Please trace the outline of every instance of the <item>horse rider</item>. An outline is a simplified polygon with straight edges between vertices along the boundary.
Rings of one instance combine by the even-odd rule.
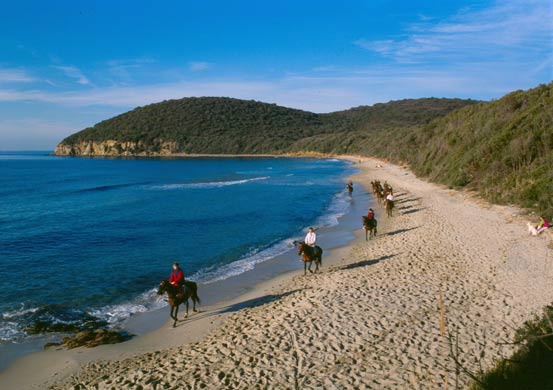
[[[312,247],[315,247],[316,243],[316,238],[317,240],[316,234],[313,228],[314,227],[310,227],[304,241],[306,244]]]
[[[375,218],[375,214],[373,209],[371,207],[368,212],[367,219],[369,219],[370,220]]]
[[[353,192],[353,185],[352,181],[349,181],[346,187],[348,192],[351,193]]]
[[[387,196],[386,195],[386,200],[393,202],[394,201],[394,197],[392,192],[389,192]]]
[[[172,266],[173,270],[170,277],[169,281],[171,285],[175,287],[177,291],[177,295],[179,295],[183,296],[184,294],[184,285],[185,281],[184,277],[184,273],[177,262],[175,262]]]

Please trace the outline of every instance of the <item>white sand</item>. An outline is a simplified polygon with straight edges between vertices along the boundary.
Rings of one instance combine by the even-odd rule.
[[[337,389],[350,388],[453,388],[457,379],[463,388],[469,384],[468,374],[457,375],[448,337],[441,337],[439,291],[443,297],[447,333],[459,347],[453,350],[464,368],[473,373],[490,367],[495,360],[511,353],[513,346],[501,343],[511,341],[515,328],[553,301],[553,264],[551,232],[528,238],[524,218],[512,215],[514,208],[491,206],[468,195],[425,182],[399,167],[363,158],[362,173],[355,179],[366,183],[374,179],[387,180],[396,191],[396,216],[387,222],[384,210],[377,209],[380,237],[368,243],[358,238],[345,252],[335,253],[333,267],[326,261],[322,274],[277,279],[256,290],[248,308],[237,304],[226,314],[202,313],[173,330],[167,326],[151,334],[120,345],[99,347],[93,350],[57,351],[34,355],[22,360],[0,377],[0,388],[41,388],[53,384],[53,388],[113,388],[183,388],[305,388]],[[77,358],[84,351],[88,358]],[[101,360],[78,366],[94,359]]]

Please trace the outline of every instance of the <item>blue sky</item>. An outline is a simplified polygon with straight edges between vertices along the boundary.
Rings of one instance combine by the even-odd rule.
[[[117,1],[20,1],[2,5],[0,16],[0,150],[52,149],[63,137],[97,122],[135,107],[167,99],[191,96],[227,96],[264,101],[317,112],[326,112],[396,99],[434,96],[485,99],[497,98],[512,90],[529,88],[553,80],[553,11],[551,0],[455,1],[374,0],[341,2],[315,1]]]

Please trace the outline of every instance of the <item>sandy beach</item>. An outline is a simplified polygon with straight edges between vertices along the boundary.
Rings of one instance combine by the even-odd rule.
[[[349,246],[333,251],[326,257],[321,274],[304,276],[294,271],[262,283],[249,293],[222,304],[204,308],[172,329],[168,323],[157,330],[125,343],[94,348],[41,352],[22,358],[0,375],[0,389],[55,389],[264,388],[293,389],[398,388],[454,388],[457,381],[462,389],[470,383],[470,374],[491,367],[495,360],[509,355],[514,347],[508,343],[519,325],[553,301],[553,276],[552,235],[549,231],[538,237],[528,237],[526,227],[528,217],[513,207],[488,205],[473,194],[448,189],[422,180],[403,168],[372,159],[354,158],[361,172],[353,179],[369,188],[371,179],[387,180],[394,188],[396,195],[395,216],[388,220],[382,207],[376,209],[380,236],[367,243],[361,230],[355,232],[357,237]]]

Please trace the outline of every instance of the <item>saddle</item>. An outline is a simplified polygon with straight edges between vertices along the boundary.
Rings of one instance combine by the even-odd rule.
[[[191,292],[189,287],[187,286],[186,282],[184,282],[178,286],[181,287],[177,291],[175,295],[175,297],[179,299],[183,299],[186,295],[190,295]]]

